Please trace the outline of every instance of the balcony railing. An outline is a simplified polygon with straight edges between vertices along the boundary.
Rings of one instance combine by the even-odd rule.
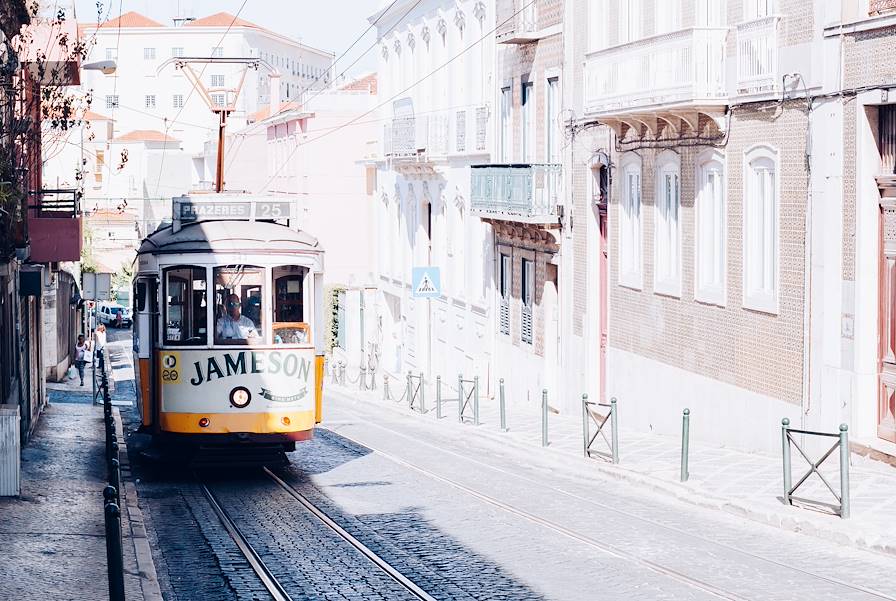
[[[640,40],[591,53],[586,57],[585,74],[585,111],[591,114],[634,113],[667,105],[718,103],[724,101],[727,95],[725,83],[727,28],[690,28]]]
[[[558,202],[561,196],[562,170],[559,164],[513,164],[511,165],[473,165],[471,171],[471,204],[473,212],[482,217],[501,220],[550,225],[558,223]]]
[[[485,106],[466,109],[443,111],[393,119],[392,123],[385,126],[384,135],[384,153],[387,158],[398,159],[433,160],[444,159],[453,154],[481,154],[486,151],[488,130],[489,109]]]
[[[771,92],[777,90],[778,74],[778,56],[777,25],[780,17],[770,16],[740,24],[737,28],[737,90],[739,94]]]
[[[38,196],[39,201],[29,206],[28,223],[28,232],[31,250],[30,260],[39,263],[79,260],[83,243],[82,218],[77,190],[42,190]]]
[[[500,6],[501,10],[498,16],[499,27],[496,32],[496,42],[501,43],[518,43],[527,42],[537,39],[534,35],[537,31],[537,2],[530,0],[504,0]]]

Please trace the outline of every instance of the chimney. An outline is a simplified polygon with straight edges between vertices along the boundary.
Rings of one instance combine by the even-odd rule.
[[[278,72],[277,74],[271,74],[269,80],[270,84],[269,97],[269,102],[270,116],[272,116],[279,112],[281,104],[280,95],[280,76]]]

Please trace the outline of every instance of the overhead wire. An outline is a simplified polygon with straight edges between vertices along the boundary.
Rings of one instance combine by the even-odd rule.
[[[382,102],[330,131],[315,137],[301,144],[296,145],[280,166],[261,188],[262,191],[267,189],[279,175],[298,150],[300,148],[340,131],[402,96],[446,67],[481,43],[496,31],[536,2],[536,0],[531,0],[507,18],[442,64],[408,86]]]

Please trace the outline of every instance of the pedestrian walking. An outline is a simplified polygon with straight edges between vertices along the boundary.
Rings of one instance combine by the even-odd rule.
[[[75,348],[75,364],[80,380],[80,386],[84,386],[84,370],[86,362],[86,354],[89,349],[89,344],[85,339],[85,335],[79,334]]]

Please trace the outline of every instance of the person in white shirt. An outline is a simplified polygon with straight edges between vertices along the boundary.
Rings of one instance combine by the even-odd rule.
[[[251,338],[258,338],[259,334],[252,320],[241,314],[241,304],[239,298],[236,294],[231,294],[227,299],[225,306],[226,313],[218,319],[216,326],[216,337],[220,339],[231,340],[245,340]]]
[[[84,386],[84,371],[86,360],[86,353],[89,348],[89,344],[85,339],[84,335],[80,334],[77,339],[77,343],[75,347],[75,359],[74,363],[80,378],[80,385]]]

